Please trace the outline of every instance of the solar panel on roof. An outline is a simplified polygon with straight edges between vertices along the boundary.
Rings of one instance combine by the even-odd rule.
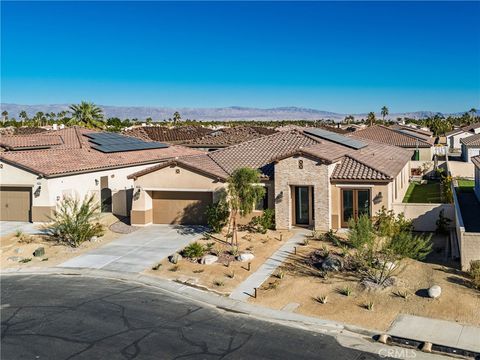
[[[106,153],[132,151],[152,149],[167,148],[169,145],[159,142],[148,142],[135,138],[113,133],[92,133],[84,135],[89,138],[89,142],[92,144],[91,148]]]
[[[367,144],[361,141],[345,136],[335,133],[321,129],[308,129],[303,131],[310,135],[334,142],[338,144],[346,146],[357,150],[363,148],[367,146]]]

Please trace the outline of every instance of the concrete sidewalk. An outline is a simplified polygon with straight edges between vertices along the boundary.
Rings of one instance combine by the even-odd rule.
[[[433,344],[446,346],[470,351],[480,353],[480,328],[478,327],[459,324],[455,322],[441,320],[422,317],[409,315],[399,315],[392,325],[387,333],[392,336],[432,343]]]
[[[123,236],[105,245],[62,263],[58,267],[69,268],[87,268],[136,273],[144,270],[148,268],[172,254],[180,250],[189,243],[200,237],[206,228],[199,226],[181,226],[159,225],[152,225],[140,229],[132,233]]]
[[[0,221],[0,236],[4,236],[12,234],[16,232],[16,231],[20,231],[27,234],[41,234],[42,230],[41,228],[45,223],[34,223],[14,221]]]
[[[230,298],[238,300],[244,301],[253,296],[254,292],[254,288],[259,287],[265,282],[284,261],[287,257],[293,253],[294,247],[298,245],[310,231],[305,229],[294,230],[294,235],[269,258],[259,268],[256,272],[251,275],[245,280],[230,294]]]

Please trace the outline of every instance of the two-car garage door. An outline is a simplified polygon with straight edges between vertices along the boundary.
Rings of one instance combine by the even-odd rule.
[[[206,212],[207,206],[212,203],[212,192],[180,191],[152,191],[153,224],[181,224],[198,225],[207,223]]]
[[[17,187],[0,187],[0,220],[5,221],[30,221],[31,199],[31,188]]]

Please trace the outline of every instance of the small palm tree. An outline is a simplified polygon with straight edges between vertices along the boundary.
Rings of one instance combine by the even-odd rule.
[[[235,243],[238,247],[237,228],[237,217],[239,216],[243,217],[249,215],[254,209],[255,204],[259,202],[264,197],[265,193],[264,187],[259,185],[260,181],[260,171],[246,167],[244,168],[240,168],[234,171],[228,180],[227,193],[227,199],[230,210],[230,223],[232,231],[232,245]]]
[[[369,123],[369,126],[373,126],[375,124],[376,120],[375,113],[373,112],[369,112],[367,116],[367,119]]]
[[[70,125],[74,124],[77,125],[95,129],[96,128],[103,129],[105,125],[105,122],[102,109],[94,104],[90,102],[83,101],[79,104],[74,104],[69,107],[72,114],[72,118],[69,122]]]
[[[471,108],[469,111],[472,121],[473,122],[475,122],[476,114],[477,110],[475,108]]]
[[[389,109],[385,106],[384,105],[381,109],[381,113],[383,122],[385,121],[385,117],[389,114]]]
[[[181,120],[181,116],[179,112],[177,110],[173,115],[173,119],[174,125],[178,125],[176,124]]]
[[[8,120],[8,111],[4,110],[1,115],[2,115],[2,122],[4,122]]]
[[[19,116],[22,120],[21,119],[22,123],[22,127],[24,124],[24,122],[28,122],[29,119],[28,116],[27,112],[25,110],[21,110],[23,111],[20,111]]]

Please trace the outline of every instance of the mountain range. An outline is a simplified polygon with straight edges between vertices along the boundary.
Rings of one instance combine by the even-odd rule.
[[[172,117],[174,112],[177,111],[181,114],[182,119],[194,119],[200,121],[250,120],[263,121],[298,120],[328,120],[341,121],[348,115],[352,115],[357,119],[366,118],[366,113],[351,114],[337,113],[314,109],[297,107],[256,108],[250,107],[238,107],[238,106],[215,108],[187,108],[159,107],[119,106],[99,105],[103,110],[106,117],[117,117],[121,119],[132,118],[143,120],[150,117],[155,121],[161,121]],[[68,110],[69,104],[53,104],[25,105],[6,103],[0,105],[2,111],[8,111],[10,117],[18,118],[19,111],[25,110],[30,117],[40,111],[46,113],[54,112],[57,113],[64,110]],[[414,112],[392,113],[387,116],[388,119],[407,118],[422,119],[436,114],[448,116],[449,115],[458,115],[463,113],[442,114],[438,112],[426,111],[418,111]],[[376,116],[381,119],[379,111]]]

